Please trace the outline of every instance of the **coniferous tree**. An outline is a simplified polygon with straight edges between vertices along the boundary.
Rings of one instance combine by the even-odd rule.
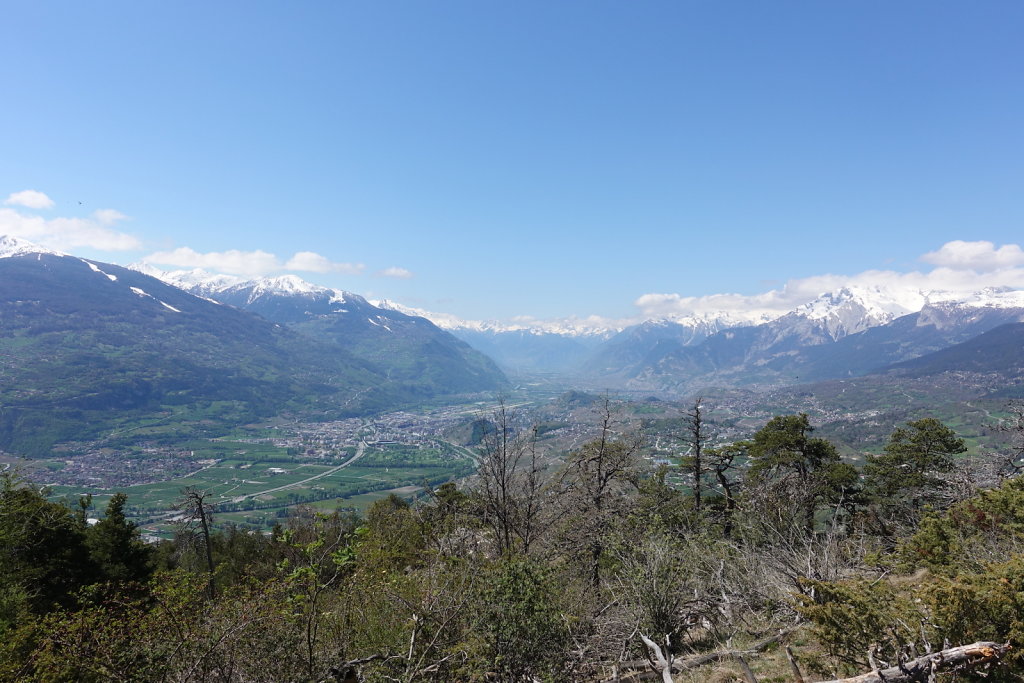
[[[137,525],[126,518],[124,508],[127,501],[127,495],[119,492],[112,497],[107,506],[104,517],[86,531],[85,539],[92,561],[96,564],[102,579],[115,582],[144,581],[149,577],[152,571],[152,551],[141,539]]]
[[[755,482],[781,485],[783,494],[801,501],[806,529],[809,533],[814,527],[814,515],[820,503],[834,504],[842,501],[856,484],[857,474],[852,466],[840,462],[838,451],[829,440],[810,436],[814,430],[806,413],[793,415],[776,416],[755,434],[749,446],[750,478]]]
[[[948,485],[941,475],[950,472],[954,466],[954,456],[966,451],[966,444],[953,430],[934,418],[925,418],[917,421],[908,422],[906,427],[897,428],[891,435],[882,455],[869,455],[864,470],[867,493],[887,510],[904,509],[913,514],[927,504],[936,504]]]
[[[4,473],[0,487],[0,584],[14,594],[21,593],[33,611],[41,612],[59,606],[70,606],[78,589],[93,582],[97,576],[97,568],[91,559],[85,543],[85,521],[67,506],[49,501],[37,490]]]

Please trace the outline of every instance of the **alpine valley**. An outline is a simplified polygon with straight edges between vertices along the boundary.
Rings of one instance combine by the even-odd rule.
[[[0,680],[109,680],[111,660],[132,680],[165,680],[171,667],[185,680],[542,680],[541,676],[493,674],[492,655],[474,655],[482,631],[544,643],[522,659],[526,672],[557,642],[589,643],[588,663],[565,650],[542,677],[551,681],[652,677],[651,638],[629,646],[644,623],[693,648],[694,680],[717,680],[707,669],[741,637],[763,680],[781,681],[817,656],[856,628],[836,623],[888,604],[908,605],[894,623],[914,623],[927,599],[929,619],[955,600],[934,592],[946,584],[973,585],[933,560],[969,548],[995,598],[973,598],[942,627],[920,624],[924,649],[981,609],[977,630],[955,638],[997,652],[1019,624],[1019,558],[1004,568],[991,560],[1019,550],[1024,434],[1024,292],[1008,288],[959,293],[845,286],[779,314],[732,310],[614,323],[598,319],[466,321],[313,284],[289,274],[248,280],[199,270],[163,271],[144,263],[126,267],[63,254],[7,237],[0,239],[0,533],[10,571],[0,573],[0,626],[19,602],[21,625],[0,649]],[[801,611],[812,624],[792,623],[793,595],[808,584],[833,603],[852,589],[884,591],[837,611],[804,593]],[[784,660],[759,646],[793,634]],[[913,591],[900,598],[885,580],[891,570]],[[440,655],[423,641],[455,630]],[[196,663],[216,649],[219,660],[198,674]],[[266,660],[248,655],[256,643],[270,643]],[[127,590],[162,591],[130,603]],[[660,662],[663,681],[684,680]],[[877,646],[857,640],[858,653]]]
[[[41,455],[56,446],[75,452],[75,445],[159,422],[189,433],[198,428],[212,433],[271,416],[296,415],[318,420],[377,414],[432,402],[464,403],[474,398],[507,395],[513,388],[505,373],[521,388],[541,384],[553,391],[579,389],[675,399],[726,392],[762,395],[839,380],[884,383],[895,374],[978,371],[978,358],[1000,358],[985,371],[985,392],[1015,393],[1022,371],[1006,340],[1020,334],[1014,324],[1024,322],[1024,292],[1005,288],[965,293],[848,287],[821,296],[782,315],[734,311],[638,321],[626,326],[588,319],[522,323],[467,321],[312,284],[292,275],[248,280],[196,270],[164,272],[144,263],[127,268],[49,251],[19,239],[0,237],[0,346],[4,375],[0,393],[0,449],[14,454]],[[998,351],[978,350],[989,344],[1001,344]]]
[[[502,391],[508,382],[493,362],[424,319],[374,307],[358,296],[315,288],[288,277],[224,289],[222,303],[208,296],[199,296],[140,271],[44,250],[21,240],[0,237],[0,350],[4,378],[0,387],[0,449],[16,454],[43,455],[57,443],[82,442],[153,423],[172,423],[186,430],[214,431],[284,412],[296,412],[324,419],[380,412],[451,394]]]

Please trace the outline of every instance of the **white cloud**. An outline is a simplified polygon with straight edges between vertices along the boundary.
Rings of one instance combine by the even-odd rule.
[[[110,226],[120,221],[128,219],[128,216],[114,209],[100,209],[92,213],[93,220],[105,226]]]
[[[108,225],[95,218],[77,218],[61,217],[50,219],[45,219],[39,216],[25,214],[13,209],[0,209],[0,235],[4,234],[23,238],[49,248],[61,251],[69,251],[79,247],[86,247],[104,251],[123,251],[141,248],[141,243],[135,236],[113,230]]]
[[[321,255],[314,252],[305,251],[295,253],[284,266],[286,269],[320,273],[338,272],[349,274],[360,274],[366,266],[361,264],[333,262]]]
[[[35,190],[25,190],[10,194],[4,203],[8,205],[22,206],[27,208],[38,209],[46,209],[54,207],[54,202],[45,193]]]
[[[1018,244],[1006,244],[997,249],[993,243],[988,241],[966,241],[956,240],[944,244],[939,250],[922,255],[921,260],[935,265],[958,269],[968,269],[978,271],[987,271],[1024,265],[1024,252]]]
[[[782,315],[826,292],[850,286],[881,289],[920,304],[928,297],[939,297],[940,293],[967,294],[991,287],[1024,288],[1024,254],[1018,245],[1012,244],[995,249],[991,242],[958,242],[949,242],[937,251],[926,254],[921,258],[938,266],[927,272],[915,271],[905,273],[887,270],[872,270],[849,276],[829,274],[789,280],[782,287],[751,295],[729,293],[690,297],[674,293],[648,293],[637,298],[634,303],[645,317],[679,317],[704,314],[731,313],[773,317]]]
[[[393,266],[377,272],[377,276],[401,279],[410,279],[414,277],[413,273],[407,269],[395,266]]]
[[[184,268],[201,268],[217,272],[252,277],[263,276],[287,270],[322,273],[337,272],[352,274],[359,274],[365,267],[361,264],[355,264],[334,262],[314,252],[298,252],[285,262],[274,254],[260,250],[247,251],[237,250],[200,253],[189,247],[180,247],[172,250],[157,252],[145,257],[145,262]]]
[[[144,258],[144,262],[187,268],[197,267],[218,272],[250,276],[258,276],[282,270],[281,261],[273,254],[261,250],[249,251],[234,250],[200,253],[188,247],[180,247],[173,250],[154,253]]]

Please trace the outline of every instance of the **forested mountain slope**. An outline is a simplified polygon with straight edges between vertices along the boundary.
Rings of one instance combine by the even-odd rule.
[[[197,297],[136,271],[53,253],[19,253],[0,259],[0,449],[22,453],[39,453],[57,441],[90,439],[139,417],[184,412],[196,417],[245,420],[291,407],[349,414],[362,412],[408,398],[410,394],[366,362],[335,346],[316,342],[255,315]]]
[[[186,290],[259,315],[323,342],[335,344],[411,392],[424,396],[500,390],[508,386],[507,380],[491,359],[424,318],[373,305],[360,295],[311,284],[291,275],[232,283],[195,272],[164,273],[153,271],[155,275]]]

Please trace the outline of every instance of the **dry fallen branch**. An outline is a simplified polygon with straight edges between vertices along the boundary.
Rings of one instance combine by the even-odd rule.
[[[996,662],[1010,650],[1010,644],[1002,645],[990,642],[978,642],[969,645],[959,646],[913,659],[898,666],[849,678],[838,679],[824,683],[921,683],[931,680],[932,674],[944,671],[975,668]]]
[[[699,668],[704,665],[728,659],[736,660],[741,657],[755,655],[760,653],[781,640],[794,631],[795,627],[780,630],[775,634],[756,643],[748,649],[742,650],[720,650],[690,657],[683,659],[673,659],[671,666],[671,674],[679,673]],[[642,680],[664,678],[666,674],[664,663],[665,659],[663,654],[659,662],[658,657],[659,653],[652,648],[646,637],[641,636],[652,654],[653,662],[648,660],[633,660],[619,663],[619,670],[622,675],[632,671],[630,680]]]

